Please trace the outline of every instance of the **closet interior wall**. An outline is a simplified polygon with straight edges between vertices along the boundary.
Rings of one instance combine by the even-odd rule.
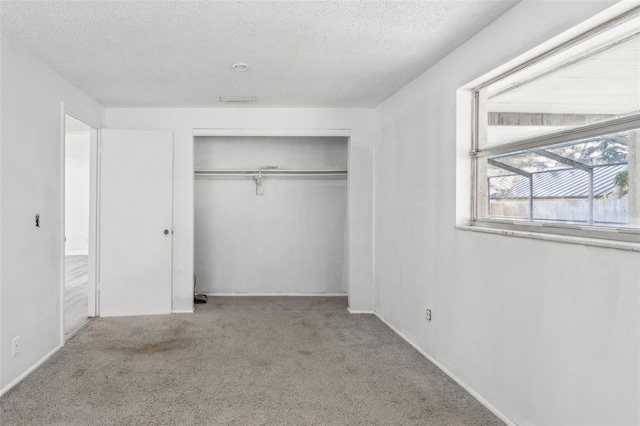
[[[264,195],[257,195],[257,182],[250,176],[199,176],[198,171],[260,170],[348,170],[348,137],[195,137],[195,269],[198,293],[214,294],[348,294],[347,245],[347,217],[348,181],[346,173],[330,176],[315,175],[301,176],[265,176],[262,181]]]

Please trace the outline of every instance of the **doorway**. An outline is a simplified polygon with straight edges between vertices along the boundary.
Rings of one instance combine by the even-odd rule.
[[[83,122],[67,114],[65,115],[64,158],[64,302],[63,312],[64,334],[66,339],[85,325],[91,316],[95,316],[95,303],[90,296],[91,287],[90,279],[91,263],[93,256],[91,230],[94,225],[91,220],[92,206],[92,198],[94,194],[93,176],[95,172],[92,159],[95,154],[92,145],[97,131]]]

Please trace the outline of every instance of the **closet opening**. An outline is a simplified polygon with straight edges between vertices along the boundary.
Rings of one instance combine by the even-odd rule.
[[[349,138],[345,136],[195,136],[194,141],[195,259],[196,293],[210,296],[240,295],[263,296],[348,296],[348,164]]]

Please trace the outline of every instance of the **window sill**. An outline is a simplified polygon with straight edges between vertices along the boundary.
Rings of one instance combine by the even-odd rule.
[[[515,237],[522,238],[529,238],[539,240],[598,247],[609,248],[628,251],[640,252],[640,244],[632,242],[617,241],[595,238],[589,238],[554,234],[516,230],[495,228],[490,228],[481,226],[465,225],[457,225],[454,227],[458,230],[478,232]]]

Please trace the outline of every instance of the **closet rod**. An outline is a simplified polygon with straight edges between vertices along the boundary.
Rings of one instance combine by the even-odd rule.
[[[261,176],[264,177],[273,176],[278,177],[289,176],[294,177],[323,176],[334,177],[347,175],[347,170],[290,170],[268,169],[259,169],[257,170],[196,170],[195,173],[196,177],[257,177]]]

